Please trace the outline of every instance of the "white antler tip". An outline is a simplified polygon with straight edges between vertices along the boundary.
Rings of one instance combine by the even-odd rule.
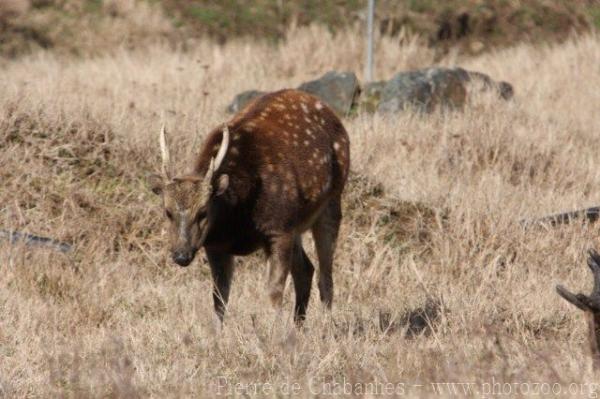
[[[169,179],[170,177],[170,156],[166,136],[166,128],[163,122],[161,129],[159,138],[162,158],[162,169],[164,178]]]

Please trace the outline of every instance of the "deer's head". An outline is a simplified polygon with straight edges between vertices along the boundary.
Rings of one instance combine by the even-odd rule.
[[[189,175],[172,178],[170,156],[165,129],[163,125],[160,135],[160,144],[162,156],[162,175],[153,174],[149,178],[149,183],[154,193],[162,196],[165,216],[169,224],[170,251],[174,262],[181,266],[188,266],[193,260],[196,253],[203,244],[213,221],[214,217],[211,207],[212,198],[221,194],[227,189],[229,181],[228,175],[222,174],[216,179],[216,174],[226,154],[229,143],[229,132],[226,125],[223,131],[223,138],[216,157],[212,159],[205,176]]]

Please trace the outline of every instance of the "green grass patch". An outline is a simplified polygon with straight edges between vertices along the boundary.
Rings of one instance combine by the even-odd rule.
[[[600,30],[600,6],[591,6],[589,10],[589,15],[592,22],[594,28]]]

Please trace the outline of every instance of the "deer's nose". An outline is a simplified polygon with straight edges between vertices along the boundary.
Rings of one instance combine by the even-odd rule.
[[[173,253],[172,257],[174,262],[181,266],[188,266],[192,261],[194,257],[193,253],[190,251],[178,251]]]

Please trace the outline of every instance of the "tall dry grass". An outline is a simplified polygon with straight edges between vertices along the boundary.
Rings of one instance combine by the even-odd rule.
[[[597,163],[600,43],[598,36],[580,37],[559,46],[535,47],[525,44],[472,59],[444,58],[441,65],[461,65],[513,83],[517,97],[508,103],[474,89],[464,113],[362,115],[344,122],[351,136],[353,175],[345,195],[345,214],[335,265],[335,305],[331,315],[325,314],[314,291],[305,330],[295,330],[291,319],[292,291],[288,286],[285,313],[274,314],[264,293],[266,268],[261,254],[239,260],[226,324],[221,331],[214,326],[209,271],[202,258],[186,270],[173,265],[166,256],[160,203],[144,184],[144,173],[159,170],[157,130],[164,115],[173,133],[174,159],[182,172],[197,150],[205,133],[228,117],[222,112],[227,102],[240,90],[288,88],[331,69],[362,71],[363,38],[352,32],[333,36],[317,27],[291,32],[289,41],[277,47],[241,41],[220,46],[204,40],[186,54],[159,47],[91,59],[73,60],[42,53],[6,64],[0,75],[0,227],[38,233],[74,243],[77,249],[69,254],[2,244],[0,248],[0,394],[9,397],[154,397],[234,393],[258,397],[284,395],[295,388],[300,397],[345,393],[343,382],[368,391],[393,382],[396,396],[447,397],[464,386],[437,386],[430,383],[472,383],[481,395],[491,382],[560,384],[562,392],[579,387],[580,396],[595,397],[597,376],[587,355],[585,321],[554,293],[555,282],[582,289],[589,284],[584,249],[598,245],[596,228],[588,225],[523,231],[518,220],[600,203],[600,172]],[[379,41],[376,75],[384,79],[401,70],[430,65],[434,55],[411,39],[386,39]]]

